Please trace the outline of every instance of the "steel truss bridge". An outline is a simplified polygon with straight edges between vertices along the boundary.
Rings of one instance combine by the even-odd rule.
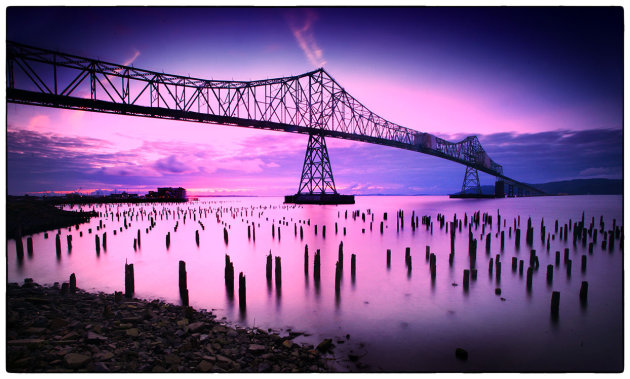
[[[476,136],[470,136],[459,142],[452,142],[390,122],[372,112],[348,93],[322,68],[296,76],[252,81],[208,80],[161,73],[43,49],[8,41],[6,53],[7,86],[6,90],[7,102],[59,108],[245,127],[308,134],[309,140],[298,193],[337,193],[325,143],[324,137],[339,138],[388,146],[424,153],[465,165],[466,171],[462,188],[463,193],[480,191],[478,170],[492,175],[507,185],[509,195],[543,195],[542,191],[503,175],[503,167],[492,160],[484,150]]]

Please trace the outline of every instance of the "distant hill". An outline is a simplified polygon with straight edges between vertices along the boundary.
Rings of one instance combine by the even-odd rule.
[[[573,179],[575,180],[562,181],[537,184],[533,184],[532,186],[550,194],[586,195],[589,194],[600,195],[623,194],[623,180],[619,179]]]
[[[537,184],[532,184],[530,185],[552,195],[562,194],[571,195],[602,195],[623,194],[623,180],[619,179],[576,179],[572,180],[560,181]],[[490,194],[494,192],[494,186],[486,185],[482,187],[482,192]]]

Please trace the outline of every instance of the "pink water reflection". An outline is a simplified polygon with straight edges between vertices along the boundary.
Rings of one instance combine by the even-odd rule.
[[[614,369],[620,362],[622,319],[622,270],[618,239],[612,253],[600,249],[601,234],[584,273],[580,272],[580,258],[588,248],[555,238],[551,243],[549,254],[539,238],[541,217],[553,236],[553,223],[557,218],[561,225],[579,220],[584,210],[587,227],[593,216],[598,227],[600,214],[609,230],[614,217],[621,224],[621,196],[586,196],[469,201],[435,197],[358,197],[356,206],[284,206],[279,198],[247,198],[205,199],[185,204],[104,205],[85,208],[109,213],[76,228],[61,230],[62,254],[57,260],[53,231],[46,240],[42,232],[33,236],[34,256],[26,256],[21,264],[16,261],[14,240],[8,243],[8,278],[11,283],[31,276],[37,283],[65,282],[74,271],[80,289],[110,292],[124,290],[124,262],[135,264],[135,296],[179,302],[178,261],[186,261],[190,305],[215,311],[218,316],[241,324],[266,328],[290,328],[314,334],[304,340],[314,343],[328,336],[346,341],[336,349],[338,356],[357,353],[372,370],[456,371],[461,370],[553,371]],[[449,235],[437,225],[437,213],[444,214],[447,221],[472,215],[476,210],[494,215],[492,228],[487,224],[485,233],[492,232],[491,253],[485,254],[485,239],[478,242],[477,262],[478,276],[467,292],[462,289],[462,270],[469,268],[467,227],[456,233],[454,266],[447,264],[450,250]],[[528,261],[530,248],[525,245],[525,230],[528,216],[535,228],[533,248],[537,250],[541,267],[534,275],[531,294],[525,290],[525,277],[511,271],[512,256]],[[553,285],[546,285],[546,265],[555,263],[555,251],[570,247],[573,262],[572,275],[568,277],[564,266],[554,269]],[[282,284],[280,292],[273,281],[269,287],[265,275],[266,254],[282,259]],[[231,299],[226,295],[224,280],[225,253],[230,255],[235,269],[235,297]],[[344,272],[338,297],[334,291],[335,265],[340,241],[344,247]],[[238,273],[247,275],[247,307],[244,315],[238,311]],[[560,322],[550,322],[549,301],[552,291],[562,292]],[[432,234],[422,226],[412,232],[410,220],[413,210],[418,219],[430,214],[434,224]],[[500,282],[488,274],[488,260],[501,254],[502,274]],[[514,248],[514,233],[508,238],[508,228],[519,215],[522,232],[520,251]],[[437,271],[435,283],[431,281],[424,248],[428,245],[436,255]],[[579,307],[578,296],[581,280],[589,280],[589,301],[587,309]],[[505,250],[500,254],[496,216],[499,209],[505,224]],[[313,259],[317,249],[321,251],[321,278],[318,287],[313,278]],[[96,254],[94,234],[107,233],[107,249]],[[461,346],[472,352],[466,364],[454,359],[454,348]],[[410,275],[404,262],[405,247],[411,247],[412,267]],[[350,254],[357,255],[356,277],[352,280],[350,272]],[[309,273],[304,275],[304,245],[309,244]],[[397,231],[396,212],[404,209],[404,227]],[[248,238],[247,226],[255,223],[255,240]],[[66,234],[74,236],[71,252],[65,246]],[[130,210],[135,216],[127,216],[128,228],[124,229],[122,213]],[[385,211],[388,215],[383,235],[378,231]],[[140,229],[141,245],[135,252],[132,245]],[[228,227],[229,243],[224,243],[222,222]],[[386,249],[392,250],[391,267],[386,266]],[[151,214],[157,223],[147,234]],[[194,242],[197,229],[201,237],[199,246]],[[165,237],[170,232],[171,244],[167,250]],[[482,225],[472,233],[479,240]],[[272,225],[281,229],[272,238]],[[359,218],[353,219],[353,210],[360,210]],[[100,222],[104,223],[103,230],[96,230]],[[493,292],[500,286],[501,297]],[[108,212],[121,213],[119,219]]]

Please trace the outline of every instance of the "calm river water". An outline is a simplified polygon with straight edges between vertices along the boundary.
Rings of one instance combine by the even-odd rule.
[[[396,371],[619,371],[623,369],[623,342],[622,251],[619,238],[614,240],[613,250],[601,248],[600,216],[606,231],[622,223],[622,196],[579,196],[470,200],[430,197],[357,197],[354,205],[326,206],[282,204],[282,198],[203,198],[183,204],[116,204],[83,206],[103,214],[78,228],[61,229],[62,254],[56,256],[55,231],[33,235],[34,253],[17,261],[14,240],[8,241],[8,282],[22,282],[27,276],[42,284],[68,281],[69,275],[75,272],[80,289],[109,292],[124,290],[124,263],[134,263],[136,297],[179,303],[178,261],[186,261],[190,306],[207,309],[231,323],[274,330],[287,334],[287,329],[307,333],[295,341],[316,344],[324,338],[333,338],[339,370]],[[445,230],[455,216],[467,224],[478,210],[480,223],[472,226],[473,237],[478,240],[476,259],[477,276],[465,291],[463,283],[464,270],[470,268],[468,225],[456,229],[453,262],[449,266],[450,233]],[[591,255],[587,249],[592,237],[573,243],[573,226],[565,243],[555,231],[555,220],[560,226],[581,221],[583,212],[587,229],[594,218],[594,233],[598,236]],[[281,256],[282,282],[280,289],[266,280],[266,255]],[[229,254],[235,270],[235,298],[226,295],[224,279],[225,254]],[[247,278],[247,312],[238,312],[238,274],[242,271]],[[340,245],[343,241],[343,271],[339,293],[335,294],[335,269]],[[531,249],[536,250],[540,268],[533,271],[531,291],[526,288]],[[553,290],[561,292],[558,319],[551,318],[550,305]],[[321,255],[321,278],[318,284],[313,279],[313,259],[317,249]],[[426,246],[436,255],[436,277],[432,282]],[[95,235],[102,236],[107,233],[107,247],[96,254]],[[580,304],[579,295],[582,281],[588,281],[588,303]],[[501,278],[496,278],[496,264],[489,274],[489,261],[500,254]],[[527,246],[526,235],[528,217],[534,229],[533,246]],[[512,270],[512,256],[524,261],[524,274]],[[516,248],[514,225],[520,215],[521,245]],[[542,218],[550,241],[549,251],[540,236]],[[464,348],[469,354],[466,362],[455,357],[455,348]],[[570,276],[563,256],[567,247],[572,264]],[[501,252],[498,213],[505,236],[504,248]],[[433,231],[422,225],[422,216],[431,216]],[[356,254],[356,276],[351,275],[351,254]],[[309,252],[308,275],[304,269],[305,244]],[[547,283],[547,267],[553,265],[553,282]],[[248,237],[248,225],[255,224],[255,240]],[[411,218],[414,211],[420,225],[412,231]],[[403,211],[403,227],[397,229],[397,213]],[[410,247],[411,269],[406,265],[405,248]],[[66,246],[66,234],[73,235],[71,251]],[[492,217],[492,223],[484,225],[484,212]],[[490,253],[486,252],[487,233],[491,235]],[[440,228],[438,214],[445,215],[444,228]],[[587,267],[582,271],[581,256],[586,255]],[[227,245],[224,241],[224,225],[230,235]],[[387,265],[387,249],[391,249],[391,265]],[[133,250],[140,229],[140,246]],[[385,211],[384,232],[379,232]],[[556,251],[560,251],[560,263],[556,265]],[[171,240],[168,249],[165,240],[168,232]],[[195,240],[195,232],[199,230],[199,246]]]

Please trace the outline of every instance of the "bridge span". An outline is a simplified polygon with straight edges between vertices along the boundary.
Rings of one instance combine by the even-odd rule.
[[[49,107],[227,125],[308,134],[309,138],[298,195],[313,196],[337,194],[324,137],[340,138],[388,146],[414,151],[446,159],[467,166],[461,192],[471,194],[480,194],[478,170],[497,177],[497,196],[503,196],[503,187],[507,186],[509,195],[544,195],[542,191],[504,175],[502,167],[488,156],[475,135],[458,142],[450,142],[435,136],[395,124],[375,114],[353,97],[322,68],[296,76],[252,81],[208,80],[168,74],[111,63],[7,41],[6,59],[7,81],[6,95],[8,102]]]

